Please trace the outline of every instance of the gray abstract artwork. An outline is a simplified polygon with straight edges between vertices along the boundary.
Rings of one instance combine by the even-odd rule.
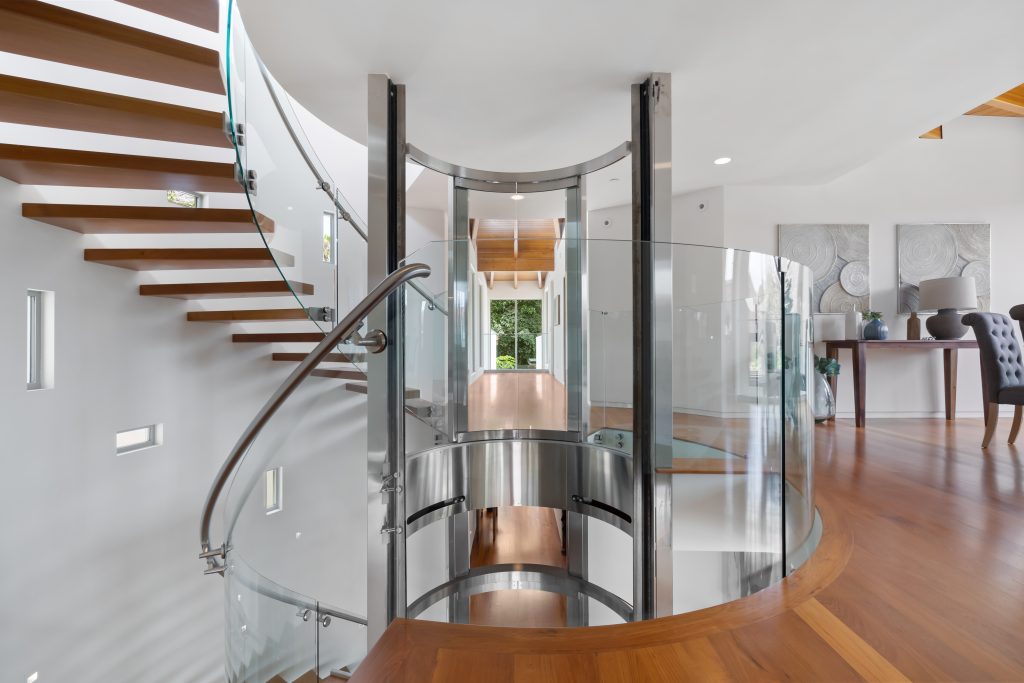
[[[990,226],[986,224],[902,224],[897,226],[899,262],[899,313],[907,313],[919,310],[919,285],[921,281],[936,278],[961,276],[974,278],[978,297],[978,310],[989,310],[991,297],[990,284]]]
[[[869,233],[867,224],[779,224],[779,255],[811,268],[814,277],[813,292],[813,313],[842,313],[855,310],[866,311],[870,309],[869,250]]]

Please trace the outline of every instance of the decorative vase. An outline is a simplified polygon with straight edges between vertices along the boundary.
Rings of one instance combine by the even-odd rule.
[[[921,336],[921,321],[916,312],[911,312],[910,316],[907,322],[907,334],[906,338],[909,340],[920,340]]]
[[[827,378],[823,373],[815,372],[815,382],[814,389],[813,410],[815,422],[821,423],[834,418],[836,413],[835,402],[834,396]]]
[[[874,319],[865,325],[863,332],[863,338],[866,340],[884,340],[888,339],[889,333],[886,323],[881,319]]]

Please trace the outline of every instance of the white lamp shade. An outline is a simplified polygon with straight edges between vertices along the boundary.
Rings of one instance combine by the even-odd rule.
[[[948,277],[921,281],[920,286],[920,310],[936,310],[943,309],[972,310],[977,308],[977,297],[975,281],[973,277]]]

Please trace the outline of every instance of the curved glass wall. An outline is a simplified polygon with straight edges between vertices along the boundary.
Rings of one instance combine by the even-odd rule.
[[[583,626],[634,619],[634,486],[637,321],[633,267],[642,260],[671,263],[671,332],[658,386],[671,389],[671,460],[658,468],[655,506],[672,512],[661,546],[672,562],[659,565],[669,613],[687,612],[742,597],[778,581],[808,556],[817,538],[812,488],[813,420],[809,407],[811,275],[806,268],[769,255],[713,247],[587,238],[585,206],[578,185],[513,201],[509,193],[471,192],[465,211],[468,238],[425,242],[404,261],[431,265],[431,276],[400,287],[403,369],[406,465],[398,487],[405,503],[404,543],[407,614],[415,618],[514,626]],[[338,346],[268,423],[239,466],[222,503],[224,518],[227,675],[230,681],[264,681],[350,673],[366,653],[368,535],[367,476],[367,351],[355,337]],[[230,129],[257,236],[272,252],[297,314],[287,331],[323,334],[335,324],[326,309],[346,312],[366,295],[366,227],[333,183],[312,123],[265,71],[230,2],[226,52]]]
[[[492,280],[479,256],[509,245],[486,244],[480,234],[461,245],[470,255],[465,290],[467,405],[452,405],[448,320],[428,309],[458,308],[456,298],[441,275],[460,245],[456,241],[431,242],[406,260],[432,264],[431,295],[406,309],[416,320],[416,339],[406,348],[407,389],[431,388],[435,417],[466,409],[469,429],[454,434],[450,422],[438,419],[431,439],[408,446],[407,512],[417,520],[407,531],[410,602],[420,618],[485,623],[473,616],[481,595],[524,589],[524,601],[537,600],[531,590],[574,591],[563,572],[524,574],[498,568],[490,573],[480,558],[491,545],[490,529],[516,506],[543,508],[529,524],[544,526],[552,545],[566,537],[561,510],[577,511],[585,520],[586,557],[578,574],[587,581],[586,607],[563,606],[560,626],[621,622],[617,600],[632,602],[631,492],[619,493],[573,478],[573,471],[593,469],[612,454],[625,459],[617,475],[632,481],[634,398],[632,264],[638,250],[659,251],[671,258],[673,277],[672,374],[657,380],[672,383],[673,460],[658,471],[665,484],[657,493],[671,510],[672,613],[682,613],[743,597],[778,581],[808,556],[815,516],[812,491],[813,419],[809,411],[810,275],[806,268],[764,254],[685,244],[641,244],[627,240],[551,240],[547,247],[556,256],[551,272],[525,274],[516,289]],[[586,255],[587,329],[579,356],[585,366],[586,448],[561,456],[559,440],[572,440],[565,415],[568,358],[561,255],[575,248]],[[490,302],[513,297],[539,300],[545,345],[554,350],[547,363],[523,373],[500,367]],[[455,567],[448,554],[453,533],[467,534],[472,558],[467,567]],[[535,459],[530,448],[508,445],[520,438],[544,445]],[[471,596],[469,608],[452,598],[461,591]],[[566,571],[563,559],[555,557],[555,568]],[[527,555],[511,557],[514,562],[529,562]],[[472,445],[483,438],[489,447]]]

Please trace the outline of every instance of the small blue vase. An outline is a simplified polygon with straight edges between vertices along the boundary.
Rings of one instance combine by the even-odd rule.
[[[882,319],[876,319],[871,321],[864,327],[863,334],[865,340],[884,340],[888,339],[889,333],[888,327]]]

